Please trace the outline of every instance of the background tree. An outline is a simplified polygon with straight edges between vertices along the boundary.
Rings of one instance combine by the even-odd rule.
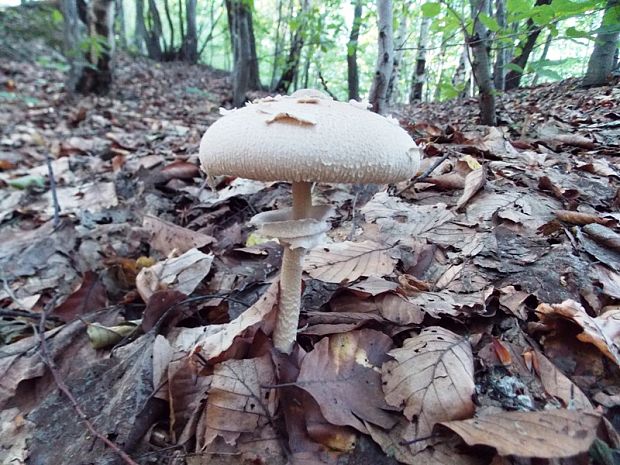
[[[429,16],[423,16],[420,23],[419,36],[417,44],[417,56],[416,56],[414,72],[411,79],[411,85],[409,97],[409,102],[411,103],[422,100],[422,92],[425,81],[426,65],[426,50],[428,43],[429,33],[429,29],[431,21]]]
[[[608,0],[605,12],[598,32],[593,51],[588,63],[588,68],[583,81],[583,86],[591,86],[602,85],[606,83],[617,59],[618,39],[620,31],[620,0]]]
[[[362,0],[355,0],[354,5],[354,15],[347,46],[347,69],[348,97],[349,99],[358,100],[360,99],[359,92],[359,75],[357,59],[358,42],[360,33],[360,28],[362,20]]]
[[[393,65],[394,46],[393,33],[393,9],[391,0],[377,0],[378,48],[378,53],[374,77],[369,94],[369,101],[373,111],[382,114],[386,112],[388,107],[387,94],[389,80]]]
[[[308,19],[308,14],[311,4],[310,0],[302,0],[297,19],[297,23],[288,54],[282,73],[274,89],[275,92],[283,93],[287,93],[291,85],[295,80],[297,76],[301,56],[301,52],[304,45],[306,26]]]
[[[468,39],[468,43],[472,51],[472,69],[474,78],[478,88],[480,113],[481,124],[495,126],[497,122],[495,108],[495,92],[490,73],[488,44],[487,39],[487,30],[481,20],[481,15],[488,10],[488,0],[471,0],[471,12],[473,20],[473,33]]]

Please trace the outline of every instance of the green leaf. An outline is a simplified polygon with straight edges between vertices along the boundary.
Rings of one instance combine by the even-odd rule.
[[[481,13],[479,16],[480,22],[486,26],[490,31],[496,32],[500,30],[501,28],[495,19],[491,17],[484,13]]]
[[[566,29],[565,33],[566,37],[571,38],[588,38],[591,36],[587,32],[579,30],[572,26],[571,26]]]
[[[421,6],[422,14],[426,17],[434,17],[440,14],[441,10],[441,4],[436,2],[429,2],[431,3],[426,3]]]
[[[505,65],[505,68],[509,70],[514,71],[518,73],[523,74],[524,72],[523,68],[513,63],[509,63]]]
[[[25,189],[32,186],[41,187],[45,187],[45,178],[41,176],[33,175],[26,175],[21,177],[7,180],[7,184],[12,187],[19,189]]]

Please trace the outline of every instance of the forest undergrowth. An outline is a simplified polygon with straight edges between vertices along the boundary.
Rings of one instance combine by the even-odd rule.
[[[160,64],[120,55],[113,92],[106,96],[70,97],[63,90],[64,73],[48,62],[0,60],[0,463],[70,463],[317,463],[502,464],[516,463],[611,464],[618,461],[620,414],[620,161],[620,87],[616,84],[583,90],[576,79],[498,95],[498,128],[477,125],[477,101],[470,99],[396,108],[393,114],[421,147],[424,158],[416,179],[393,186],[316,185],[314,197],[337,208],[330,237],[345,258],[335,262],[321,247],[310,252],[312,266],[306,269],[298,347],[290,358],[274,353],[270,342],[281,252],[278,245],[256,235],[247,222],[255,213],[287,204],[290,186],[222,176],[212,190],[197,166],[200,137],[232,99],[227,74],[180,63]]]

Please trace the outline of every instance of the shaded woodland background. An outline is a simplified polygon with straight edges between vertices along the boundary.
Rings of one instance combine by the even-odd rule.
[[[0,12],[0,464],[361,465],[617,465],[620,455],[620,108],[617,67],[618,3],[582,1],[468,3],[448,2],[240,2],[180,1],[30,3]],[[375,110],[393,115],[420,147],[423,162],[415,178],[392,186],[316,184],[315,200],[336,209],[326,246],[311,250],[304,275],[303,307],[295,353],[289,358],[273,352],[271,340],[282,246],[257,235],[248,222],[256,213],[288,206],[291,186],[222,176],[209,188],[197,162],[200,137],[219,116],[219,108],[242,105],[246,100],[309,85],[341,99],[369,98]]]

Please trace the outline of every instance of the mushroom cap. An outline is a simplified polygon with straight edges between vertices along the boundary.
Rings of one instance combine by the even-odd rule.
[[[200,146],[200,159],[204,170],[210,175],[233,175],[250,179],[269,181],[354,183],[391,183],[411,178],[417,173],[420,160],[419,150],[414,141],[395,121],[369,111],[359,102],[346,103],[336,101],[316,90],[306,88],[288,96],[277,96],[258,100],[240,109],[225,112],[223,117],[210,126],[202,138]]]

